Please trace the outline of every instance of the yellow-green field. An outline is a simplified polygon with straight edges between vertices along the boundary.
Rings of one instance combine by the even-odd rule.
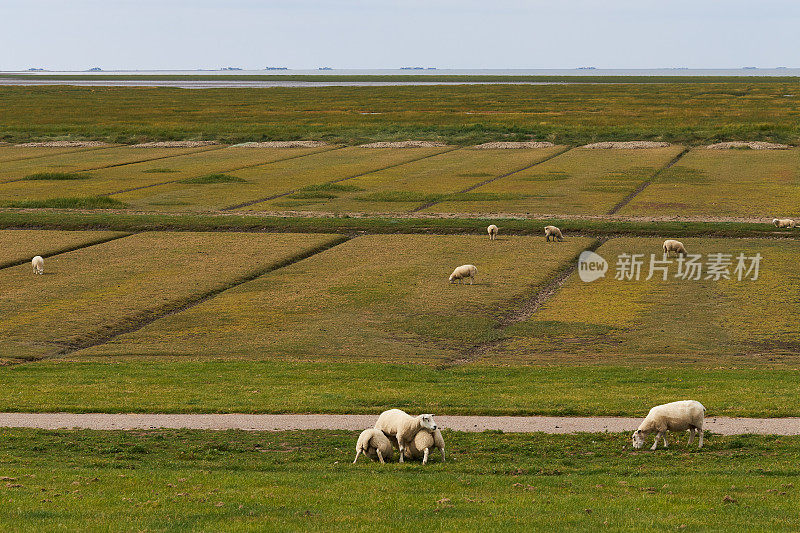
[[[138,187],[146,187],[161,183],[193,178],[215,173],[223,173],[249,166],[255,166],[317,151],[321,148],[219,148],[181,155],[175,155],[174,148],[164,149],[136,148],[118,148],[135,157],[144,158],[143,154],[149,153],[174,154],[166,159],[153,160],[89,171],[87,179],[61,180],[25,180],[0,184],[0,196],[3,202],[32,199],[37,200],[65,197],[104,195]],[[55,168],[47,168],[27,160],[25,170],[17,172],[24,175],[42,172],[53,172]],[[64,161],[59,157],[52,161]]]
[[[456,193],[486,180],[527,167],[564,149],[564,147],[510,150],[489,150],[457,149],[419,161],[347,180],[346,184],[353,190],[337,192],[333,198],[308,198],[303,202],[290,198],[282,198],[249,207],[254,210],[274,210],[291,208],[327,212],[400,212],[409,211],[443,195]]]
[[[425,210],[430,212],[499,213],[602,214],[607,212],[678,154],[683,148],[674,146],[665,148],[647,149],[622,149],[606,150],[576,148],[532,168],[500,179],[475,189],[474,193],[485,193],[491,195],[516,195],[517,198],[490,199],[474,201],[443,202]]]
[[[800,275],[796,267],[800,258],[800,243],[786,240],[708,239],[683,239],[690,254],[702,254],[701,280],[675,278],[678,271],[677,261],[674,257],[665,282],[657,269],[649,282],[650,253],[662,260],[661,239],[621,238],[610,240],[596,251],[610,263],[606,277],[586,284],[575,273],[556,294],[530,319],[509,328],[507,342],[486,355],[486,361],[540,362],[555,358],[561,360],[595,358],[600,362],[631,360],[651,356],[670,356],[668,360],[701,363],[712,360],[744,363],[796,355],[800,350]],[[640,280],[617,280],[617,265],[619,254],[644,254]],[[732,254],[729,270],[730,279],[707,279],[709,255],[715,253]],[[740,252],[749,258],[759,253],[762,257],[757,280],[752,280],[753,273],[739,281],[736,269]]]
[[[186,311],[163,318],[138,331],[118,337],[107,344],[80,351],[75,355],[186,355],[272,359],[276,358],[351,361],[439,361],[459,358],[462,350],[476,343],[495,339],[499,335],[498,322],[506,313],[514,309],[519,298],[528,295],[592,241],[579,237],[558,244],[546,243],[543,238],[507,237],[493,242],[482,236],[381,235],[358,237],[332,249],[239,286]],[[448,276],[457,265],[474,262],[479,270],[475,285],[448,284]]]
[[[94,148],[58,147],[23,147],[11,145],[0,145],[0,164],[7,162],[28,159],[41,158],[74,152],[81,152],[96,149]]]
[[[312,186],[343,179],[439,153],[442,148],[368,149],[357,147],[348,147],[331,150],[226,173],[240,180],[227,183],[195,184],[175,183],[113,195],[117,199],[136,207],[186,211],[209,209],[221,209]],[[311,204],[322,201],[337,190],[324,189],[299,191],[290,196],[281,199],[280,206],[307,208]],[[263,203],[257,203],[248,209],[262,210],[266,208]],[[249,150],[259,150],[252,148],[235,148],[241,153],[247,154]],[[293,148],[300,155],[308,152]]]
[[[103,242],[126,233],[106,231],[59,231],[37,230],[0,230],[0,269],[23,261],[30,261],[34,256],[39,255],[46,257],[50,255],[93,243]],[[49,264],[49,260],[46,264],[46,270]]]
[[[54,172],[67,173],[96,170],[115,165],[126,165],[140,161],[158,160],[163,158],[166,162],[173,157],[199,152],[208,151],[209,147],[201,148],[141,148],[126,146],[118,147],[100,148],[56,154],[51,156],[4,162],[0,164],[0,182],[6,182],[41,173],[50,173]],[[33,185],[32,181],[26,181],[26,185]],[[154,166],[160,163],[153,161]]]
[[[216,289],[223,289],[241,279],[258,273],[304,251],[332,241],[335,237],[323,235],[212,233],[187,233],[156,232],[138,234],[51,257],[46,262],[45,276],[32,275],[30,265],[25,264],[0,270],[0,317],[0,352],[3,358],[30,359],[52,356],[75,345],[81,345],[114,332],[135,326],[138,322],[179,307],[193,298]]]
[[[712,150],[697,148],[685,155],[680,162],[663,173],[630,203],[621,210],[622,214],[645,216],[657,214],[675,216],[737,216],[775,218],[800,217],[800,149],[782,150]]]

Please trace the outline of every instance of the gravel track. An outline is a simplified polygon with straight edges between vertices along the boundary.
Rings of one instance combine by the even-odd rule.
[[[63,413],[0,413],[0,427],[51,429],[138,430],[166,428],[172,429],[221,430],[233,429],[257,431],[312,430],[359,430],[373,426],[377,415],[356,415],[291,414],[285,415],[253,414],[116,414],[94,413],[81,414]],[[459,431],[474,432],[497,430],[513,433],[543,432],[553,434],[612,432],[630,432],[637,427],[643,418],[609,417],[546,417],[540,416],[524,417],[502,416],[442,416],[435,417],[441,427]],[[767,419],[745,418],[707,417],[705,429],[720,435],[754,434],[800,435],[800,418],[773,418]]]

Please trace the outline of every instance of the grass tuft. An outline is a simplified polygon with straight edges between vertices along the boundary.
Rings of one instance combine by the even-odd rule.
[[[123,202],[112,198],[100,196],[93,196],[89,197],[70,197],[52,198],[44,200],[26,200],[9,202],[5,204],[6,207],[19,208],[55,208],[78,209],[94,209],[117,208],[122,208],[128,206]]]
[[[207,175],[179,180],[178,183],[189,184],[207,184],[230,183],[237,183],[246,182],[246,179],[226,174],[216,173]]]
[[[31,181],[40,180],[81,180],[88,179],[92,177],[90,174],[79,173],[53,172],[41,172],[26,176],[22,179]]]

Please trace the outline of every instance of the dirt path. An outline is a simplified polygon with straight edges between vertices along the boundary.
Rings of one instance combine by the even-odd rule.
[[[82,414],[60,413],[0,413],[0,427],[20,427],[46,429],[72,429],[117,430],[154,429],[158,428],[216,430],[236,429],[252,431],[308,430],[315,429],[359,430],[373,426],[377,415],[330,415],[308,414],[271,415],[235,414],[110,414],[98,413]],[[442,427],[459,431],[476,432],[487,430],[501,430],[505,432],[542,432],[556,434],[587,432],[631,432],[641,423],[642,418],[606,417],[538,417],[480,416],[437,416],[436,420]],[[780,418],[766,419],[710,417],[706,419],[706,430],[725,435],[752,433],[757,434],[800,435],[800,418]]]

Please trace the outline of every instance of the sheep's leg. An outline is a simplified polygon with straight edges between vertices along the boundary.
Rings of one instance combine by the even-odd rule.
[[[358,458],[362,451],[360,448],[357,452],[354,460],[353,463],[354,464],[356,463]]]
[[[689,428],[689,434],[690,434],[687,446],[689,446],[693,443],[695,435],[695,429],[696,428],[693,427]]]
[[[423,461],[422,464],[425,465],[427,464],[429,455],[429,448],[425,448],[423,457]]]
[[[656,435],[654,444],[651,448],[651,452],[656,450],[659,438],[663,439],[664,433],[663,431],[659,431]],[[664,441],[665,445],[666,447],[666,441]]]
[[[441,450],[442,460],[443,464],[445,461],[445,449],[443,448]]]
[[[398,439],[399,459],[399,463],[404,463],[404,455],[405,447],[402,443],[398,437]]]
[[[698,448],[702,448],[703,446],[703,435],[704,433],[702,428],[697,428],[697,430],[699,434],[699,444]]]
[[[380,461],[380,463],[385,464],[385,462],[381,451],[380,448],[378,448],[376,449],[378,457]]]

